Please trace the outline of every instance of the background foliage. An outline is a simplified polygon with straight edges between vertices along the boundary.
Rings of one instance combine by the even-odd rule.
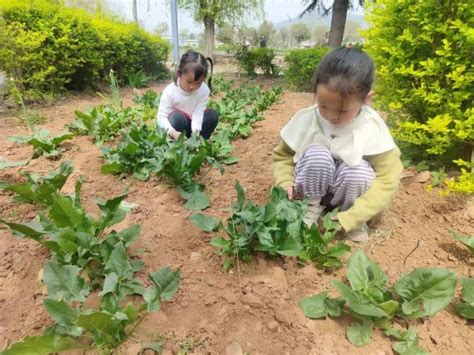
[[[311,80],[315,69],[324,55],[330,50],[326,47],[320,47],[322,48],[298,49],[291,50],[285,57],[285,61],[288,63],[288,67],[284,75],[285,77],[285,81],[291,86],[296,89],[309,92],[312,91],[312,85]]]
[[[368,20],[373,26],[365,32],[367,40],[364,47],[374,59],[377,65],[377,103],[380,109],[388,111],[394,134],[406,156],[416,161],[427,161],[430,166],[451,165],[453,160],[456,165],[471,168],[470,160],[474,142],[474,111],[472,107],[474,88],[474,71],[472,67],[472,53],[474,53],[474,11],[471,3],[466,0],[450,1],[427,0],[422,2],[413,0],[382,0],[375,3],[369,3]],[[471,169],[465,169],[459,184],[450,186],[455,190],[466,192],[474,192],[474,176]]]
[[[83,10],[63,7],[46,0],[5,0],[0,3],[0,66],[9,76],[14,78],[24,91],[27,99],[39,99],[47,95],[53,95],[67,89],[82,89],[95,86],[99,80],[106,78],[112,68],[121,82],[125,81],[127,73],[144,69],[148,74],[156,75],[159,67],[158,62],[166,59],[170,48],[169,44],[160,38],[149,34],[134,24],[127,24],[98,15],[90,15]]]

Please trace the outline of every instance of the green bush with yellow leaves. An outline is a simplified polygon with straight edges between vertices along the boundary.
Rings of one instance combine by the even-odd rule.
[[[6,72],[8,77],[13,77],[28,100],[36,100],[55,95],[69,89],[82,89],[96,86],[99,81],[105,79],[112,68],[119,80],[124,83],[127,73],[142,70],[152,75],[158,74],[159,62],[166,59],[171,46],[163,39],[149,34],[134,24],[126,24],[106,17],[100,14],[92,15],[80,9],[64,7],[53,1],[43,0],[1,0],[0,5],[0,68]]]
[[[373,25],[365,31],[366,41],[364,47],[377,63],[377,94],[376,101],[380,109],[388,112],[394,135],[401,147],[404,154],[413,161],[426,161],[431,167],[448,166],[458,166],[461,171],[461,177],[455,181],[451,180],[447,182],[449,190],[467,193],[474,193],[474,174],[472,168],[472,158],[474,146],[474,110],[472,106],[474,90],[474,71],[472,65],[472,53],[474,53],[474,8],[468,0],[449,1],[427,0],[422,2],[413,0],[381,0],[367,3],[368,9],[367,19]]]

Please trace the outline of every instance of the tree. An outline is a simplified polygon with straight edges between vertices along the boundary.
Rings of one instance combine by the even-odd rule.
[[[132,12],[134,20],[134,22],[138,24],[138,20],[137,5],[137,0],[132,0]]]
[[[182,8],[192,12],[195,20],[204,24],[207,50],[207,56],[213,57],[215,30],[216,24],[219,25],[229,22],[234,24],[242,20],[245,15],[261,15],[263,12],[263,0],[178,0],[178,5]]]
[[[160,37],[162,37],[169,31],[169,27],[167,23],[166,22],[162,22],[158,24],[153,31],[154,33]]]
[[[268,43],[272,42],[273,36],[276,31],[271,21],[264,20],[261,24],[258,29],[258,35],[261,40],[262,36],[266,41]]]
[[[310,39],[311,35],[309,28],[306,24],[302,23],[297,23],[293,25],[292,25],[290,29],[291,33],[298,43],[298,44],[305,40]]]
[[[320,42],[325,36],[329,31],[329,29],[327,26],[323,25],[316,25],[313,32],[313,39],[318,42]]]
[[[218,27],[216,37],[219,41],[225,44],[231,44],[234,42],[235,30],[234,26],[230,24],[225,24],[223,25]]]
[[[327,8],[322,0],[304,0],[304,3],[308,4],[307,8],[300,14],[300,18],[301,17],[308,12],[316,10],[319,12],[322,12],[323,16],[328,15],[332,11],[331,25],[330,29],[329,38],[329,46],[335,48],[341,46],[344,35],[344,31],[347,15],[348,9],[354,5],[348,0],[334,0],[333,5]],[[363,4],[364,0],[358,0],[359,6]]]
[[[354,21],[348,20],[346,23],[344,33],[344,40],[347,41],[357,41],[361,39],[361,37],[358,32],[360,28],[359,24],[358,23]]]

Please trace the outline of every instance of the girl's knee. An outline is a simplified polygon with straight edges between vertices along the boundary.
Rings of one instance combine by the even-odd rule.
[[[300,159],[301,162],[307,164],[314,165],[319,167],[323,166],[334,167],[334,160],[328,148],[323,145],[319,144],[312,144],[305,149]]]
[[[375,173],[369,164],[360,164],[356,166],[350,166],[344,165],[339,168],[336,173],[336,185],[343,184],[346,186],[354,188],[361,188],[365,189],[370,186],[375,177]]]
[[[206,110],[204,113],[204,118],[203,118],[208,124],[212,126],[213,125],[217,126],[218,121],[219,119],[219,115],[217,111],[213,109],[206,109]]]

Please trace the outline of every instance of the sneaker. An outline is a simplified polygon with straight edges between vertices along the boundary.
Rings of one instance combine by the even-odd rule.
[[[305,224],[309,227],[313,224],[317,223],[317,221],[321,215],[325,208],[326,207],[320,204],[321,200],[322,199],[316,199],[314,200],[309,200],[307,207],[307,211],[305,216],[303,220]]]
[[[360,242],[365,242],[369,240],[368,231],[368,227],[366,223],[363,223],[355,229],[351,231],[346,233],[347,238],[352,241],[362,243]]]

